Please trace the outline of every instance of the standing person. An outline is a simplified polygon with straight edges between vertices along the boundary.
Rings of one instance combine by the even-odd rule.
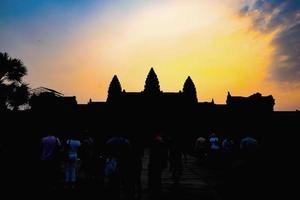
[[[240,148],[245,157],[249,157],[254,156],[258,149],[258,144],[257,140],[252,137],[248,136],[247,136],[243,138],[240,143]]]
[[[218,136],[214,133],[212,133],[209,139],[210,147],[210,157],[211,163],[214,167],[215,166],[217,165],[220,158],[220,140]]]
[[[98,188],[104,189],[104,181],[105,175],[104,170],[106,157],[105,156],[105,146],[104,141],[102,142],[98,142],[96,146],[95,144],[95,151],[94,153],[95,157],[94,166],[93,168],[95,180],[95,188],[100,189]]]
[[[231,138],[227,137],[222,141],[222,148],[223,152],[225,152],[229,153],[233,151],[234,143],[234,142]]]
[[[220,141],[218,136],[214,133],[212,133],[209,139],[210,144],[210,148],[212,151],[216,151],[220,150]]]
[[[94,141],[89,135],[88,131],[85,131],[83,137],[82,141],[82,145],[80,149],[81,168],[85,176],[86,182],[88,183],[92,183],[95,179],[95,166],[94,166],[96,161]]]
[[[162,137],[162,134],[163,133],[159,132],[154,135],[150,149],[150,154],[148,170],[148,184],[151,194],[155,196],[160,194],[161,190],[161,180],[162,172],[167,166],[168,150],[165,142]]]
[[[222,142],[222,158],[224,159],[224,163],[225,165],[229,165],[233,158],[234,148],[234,142],[230,137],[226,137]]]
[[[53,187],[55,183],[57,183],[59,176],[60,163],[59,156],[59,152],[61,145],[61,143],[58,137],[51,133],[48,134],[42,138],[41,143],[42,152],[41,157],[43,173],[43,175],[46,187]]]
[[[237,171],[236,178],[235,182],[239,183],[237,187],[234,187],[239,190],[241,194],[246,194],[250,187],[251,188],[251,192],[247,197],[247,199],[256,199],[254,198],[259,196],[258,195],[262,194],[262,190],[264,187],[262,184],[265,179],[264,178],[265,170],[262,164],[264,162],[258,153],[258,143],[256,139],[249,135],[245,135],[247,136],[243,138],[240,143],[241,153],[241,161],[242,161],[239,167],[236,171]],[[260,180],[260,182],[258,181],[256,180]]]
[[[78,151],[81,145],[81,143],[77,136],[73,135],[70,135],[65,144],[65,150],[64,148],[65,154],[65,179],[66,187],[73,189],[74,189],[76,181],[77,175],[77,170],[79,157],[78,156]]]
[[[198,137],[196,140],[194,147],[194,151],[196,155],[200,160],[200,161],[204,161],[207,156],[208,148],[207,142],[205,138],[203,137]]]
[[[169,158],[170,164],[170,170],[172,171],[173,183],[175,185],[173,185],[175,189],[178,188],[181,176],[182,176],[183,166],[183,153],[180,149],[178,143],[177,146],[174,142],[170,144]]]
[[[121,194],[120,189],[121,184],[124,189],[124,193],[125,199],[133,199],[133,182],[130,171],[132,166],[130,160],[132,150],[130,141],[126,138],[121,136],[116,136],[109,139],[106,143],[106,149],[107,159],[105,169],[105,174],[108,178],[108,192],[112,199],[119,199]]]
[[[144,155],[144,147],[142,142],[141,139],[136,139],[132,144],[132,156],[131,154],[132,161],[131,159],[132,165],[131,176],[133,180],[133,185],[134,189],[135,199],[138,200],[141,198],[142,188],[141,179],[141,175],[143,167],[142,159]]]

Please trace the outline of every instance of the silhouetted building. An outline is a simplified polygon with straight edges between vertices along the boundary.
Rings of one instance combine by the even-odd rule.
[[[97,137],[104,141],[108,135],[121,133],[128,134],[140,134],[146,137],[150,136],[152,130],[165,129],[166,134],[183,135],[188,137],[182,137],[184,143],[188,143],[201,135],[204,136],[211,130],[224,134],[230,134],[235,135],[255,132],[258,137],[263,130],[259,128],[265,124],[265,131],[269,125],[262,119],[273,118],[277,119],[277,113],[273,111],[275,102],[272,96],[263,96],[259,93],[246,97],[232,96],[228,94],[226,104],[216,104],[214,100],[198,102],[197,94],[197,90],[191,78],[188,76],[180,91],[176,92],[165,92],[161,91],[159,80],[153,68],[152,67],[147,76],[143,90],[139,92],[128,92],[123,89],[117,76],[114,76],[109,86],[107,100],[100,102],[94,101],[91,99],[85,104],[77,104],[76,97],[67,97],[56,91],[46,88],[39,88],[34,90],[30,102],[31,109],[35,120],[52,127],[62,127],[66,129],[73,127],[77,128],[86,127]],[[54,113],[54,115],[48,115],[48,113]]]
[[[77,104],[76,97],[74,96],[64,96],[60,93],[54,90],[48,88],[40,87],[41,88],[37,88],[32,91],[33,93],[30,99],[29,103],[31,107],[32,110],[37,110],[42,111],[49,110],[53,111],[70,110],[74,110],[77,108]]]
[[[56,91],[43,87],[35,89],[31,98],[30,103],[32,109],[43,110],[50,109],[59,109],[64,110],[73,109],[82,112],[89,109],[89,112],[101,112],[105,116],[107,112],[114,111],[121,113],[125,116],[130,111],[132,115],[147,115],[147,112],[150,112],[169,117],[172,113],[187,112],[185,114],[190,115],[188,112],[195,112],[192,114],[200,114],[202,115],[206,113],[213,114],[230,111],[237,112],[271,112],[274,110],[275,100],[271,95],[267,96],[262,96],[259,92],[248,97],[237,96],[233,96],[228,92],[226,104],[215,104],[214,99],[210,102],[198,102],[196,88],[190,76],[189,75],[183,85],[183,89],[178,92],[163,92],[160,88],[159,80],[153,68],[151,68],[147,76],[144,87],[144,90],[140,92],[126,92],[122,87],[118,77],[114,75],[108,89],[107,102],[96,102],[91,100],[86,104],[77,104],[75,96],[71,97],[67,97]]]
[[[235,96],[231,96],[230,92],[228,92],[227,99],[226,104],[227,102],[228,109],[232,110],[233,111],[249,111],[258,112],[256,111],[263,112],[269,112],[274,110],[275,101],[273,97],[271,95],[267,96],[263,96],[259,93],[256,93],[248,97]]]

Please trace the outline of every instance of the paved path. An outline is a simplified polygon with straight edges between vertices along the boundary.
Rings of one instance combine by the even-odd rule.
[[[219,200],[220,198],[214,188],[215,184],[217,184],[217,178],[218,176],[217,171],[214,171],[206,169],[199,164],[196,158],[188,155],[186,160],[184,162],[184,168],[182,178],[180,183],[180,187],[175,190],[172,187],[173,183],[172,179],[172,175],[168,168],[164,170],[162,177],[162,195],[163,199],[177,199],[192,200],[196,199],[209,200]],[[148,176],[147,177],[148,172],[147,165],[148,167],[149,154],[146,149],[145,155],[143,159],[142,184],[143,190],[142,199],[147,199],[148,195],[146,191]]]

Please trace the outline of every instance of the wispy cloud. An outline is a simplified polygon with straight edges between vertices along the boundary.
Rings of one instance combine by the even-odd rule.
[[[253,20],[253,26],[257,29],[263,32],[269,32],[276,31],[276,35],[272,41],[272,44],[276,47],[273,56],[273,60],[270,68],[271,78],[288,85],[299,85],[300,81],[300,7],[300,1],[296,0],[254,0],[250,1],[246,1],[244,7],[240,10],[241,14],[250,16]]]

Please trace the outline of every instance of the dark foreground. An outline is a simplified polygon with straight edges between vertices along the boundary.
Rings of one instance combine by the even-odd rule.
[[[287,198],[295,193],[291,182],[295,166],[284,165],[281,163],[274,164],[271,160],[266,158],[254,160],[245,164],[245,160],[236,160],[227,165],[221,164],[217,166],[213,166],[207,163],[204,163],[192,155],[187,155],[184,160],[184,168],[182,177],[179,186],[174,187],[171,172],[166,168],[163,173],[162,178],[162,193],[153,199],[177,199],[194,200],[198,199],[209,200],[234,199],[269,199],[277,197]],[[88,182],[84,182],[82,177],[79,172],[78,184],[75,189],[65,189],[62,183],[59,183],[51,189],[45,189],[41,183],[39,177],[36,177],[38,168],[33,169],[28,167],[31,163],[21,162],[19,168],[13,165],[11,169],[2,170],[1,188],[3,196],[6,192],[9,197],[20,195],[24,197],[58,198],[75,199],[110,199],[111,194],[105,189],[105,186]],[[147,189],[149,152],[146,150],[143,159],[142,182],[142,194],[141,199],[152,199]],[[277,171],[278,169],[286,170],[284,176],[282,171]],[[122,188],[121,190],[121,200],[122,198]]]
[[[195,138],[205,132],[206,126],[215,127],[216,133],[221,136],[227,134],[239,135],[246,132],[255,133],[262,146],[262,150],[256,159],[247,164],[242,160],[236,159],[228,165],[222,165],[212,166],[206,163],[202,163],[190,153],[184,163],[184,170],[180,185],[177,189],[172,186],[172,180],[167,167],[163,173],[161,199],[231,199],[294,199],[294,195],[298,196],[299,154],[299,144],[298,133],[300,132],[299,123],[300,117],[298,113],[275,113],[270,116],[252,116],[231,118],[222,116],[192,118],[190,127],[179,121],[168,121],[171,126],[173,132],[179,136],[183,146],[188,152]],[[102,141],[103,133],[107,133],[109,129],[118,126],[125,129],[124,124],[134,129],[144,137],[146,126],[134,126],[135,122],[129,116],[120,126],[118,121],[112,125],[102,117],[91,117],[86,120],[71,121],[68,125],[68,118],[60,115],[55,116],[39,115],[33,117],[27,114],[13,115],[1,115],[1,125],[0,191],[0,196],[8,195],[8,199],[16,196],[45,198],[50,197],[72,199],[110,199],[111,194],[106,191],[104,187],[87,182],[80,181],[80,174],[77,187],[73,190],[65,190],[61,181],[54,190],[45,190],[41,182],[39,161],[40,155],[40,140],[46,129],[57,131],[62,135],[68,133],[68,127],[75,124],[84,127],[89,127],[94,136],[100,138],[96,141]],[[143,159],[142,186],[142,199],[149,199],[147,188],[147,166],[148,154],[146,153]],[[153,117],[148,119],[139,119],[148,124]],[[223,123],[215,119],[224,119]]]

